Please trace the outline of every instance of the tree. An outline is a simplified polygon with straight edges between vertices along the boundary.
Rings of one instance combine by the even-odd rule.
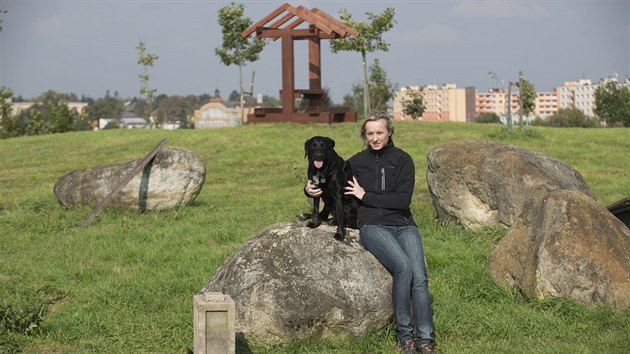
[[[417,90],[407,87],[406,94],[407,92],[407,97],[402,100],[402,111],[404,114],[412,117],[412,119],[417,119],[421,117],[426,109],[425,102],[424,104],[423,88],[421,87]]]
[[[594,113],[609,126],[622,125],[630,128],[630,88],[626,86],[622,86],[613,80],[606,80],[605,83],[599,85],[595,92],[595,104]]]
[[[28,113],[30,116],[28,120],[28,124],[26,128],[26,135],[41,135],[50,133],[49,126],[44,119],[43,115],[39,110],[33,109],[27,109]]]
[[[387,102],[392,98],[395,87],[388,79],[385,70],[381,67],[378,59],[375,59],[374,63],[369,68],[370,74],[368,84],[368,91],[373,98],[371,107],[368,108],[371,110],[387,110]],[[356,83],[352,85],[351,92],[343,97],[343,105],[349,107],[352,111],[361,112],[361,108],[365,102],[364,97],[364,85],[360,83]],[[361,119],[366,118],[359,113]]]
[[[140,98],[140,99],[134,97],[131,101],[133,108],[132,112],[134,117],[144,117],[147,111],[151,111],[151,108],[145,99]],[[124,108],[123,106],[123,110],[124,112]],[[157,97],[156,100],[157,102]]]
[[[234,102],[235,101],[240,100],[240,92],[236,90],[232,90],[228,98],[228,101]],[[221,97],[219,96],[221,95],[217,96],[215,93],[215,97]]]
[[[381,111],[387,111],[387,104],[393,96],[395,89],[395,85],[392,84],[387,77],[387,74],[383,67],[380,66],[380,62],[377,57],[369,68],[370,74],[369,91],[370,101],[370,111],[378,110]]]
[[[252,20],[248,17],[244,17],[244,11],[245,5],[240,3],[231,3],[231,5],[221,8],[218,12],[218,21],[222,29],[223,42],[221,47],[215,48],[215,53],[220,59],[222,63],[228,66],[233,64],[239,67],[240,108],[241,110],[240,125],[244,120],[244,100],[243,77],[243,68],[246,62],[253,62],[259,60],[259,54],[263,49],[266,43],[264,40],[253,37],[244,37],[240,34],[252,24]]]
[[[70,111],[68,107],[66,102],[60,102],[55,105],[51,103],[48,103],[48,115],[47,120],[48,130],[52,133],[60,133],[70,131],[75,119],[76,114],[77,115],[76,111]]]
[[[97,99],[94,103],[89,105],[86,109],[88,116],[91,120],[94,120],[102,118],[109,118],[120,119],[121,115],[124,110],[124,105],[123,101],[115,97],[107,95],[106,97]]]
[[[265,95],[263,95],[262,100],[264,106],[267,107],[281,107],[281,103],[279,99],[273,96]],[[250,103],[255,104],[255,98],[250,98]],[[324,93],[326,92],[326,88],[324,88]]]
[[[522,72],[519,72],[519,82],[518,84],[520,93],[519,98],[520,111],[519,118],[519,125],[522,130],[523,128],[523,117],[528,116],[533,113],[535,106],[536,93],[534,85],[528,81],[524,79]]]
[[[6,138],[15,136],[19,135],[18,132],[18,126],[16,118],[12,115],[11,98],[13,94],[11,89],[6,87],[0,87],[0,138]]]
[[[148,68],[153,67],[159,56],[155,54],[148,53],[144,42],[140,41],[136,48],[138,51],[138,56],[137,63],[143,66],[143,71],[138,74],[138,76],[140,79],[140,94],[144,95],[146,99],[148,105],[148,109],[145,115],[145,119],[151,114],[151,110],[153,102],[153,97],[157,89],[151,89],[148,85],[149,77]]]
[[[91,130],[92,128],[91,123],[87,114],[85,111],[80,112],[82,113],[77,113],[74,117],[70,131],[80,131]]]
[[[187,122],[187,117],[192,115],[198,106],[197,101],[197,97],[190,95],[188,96],[170,96],[160,101],[156,109],[157,111],[158,121],[173,123],[178,121],[181,122]]]
[[[364,114],[362,109],[364,104],[364,87],[362,83],[356,83],[352,84],[350,93],[345,94],[343,98],[343,106],[349,107],[351,111],[358,112],[359,118],[360,120],[365,118]]]
[[[2,31],[2,29],[1,22],[2,24],[2,19],[1,15],[7,13],[7,11],[5,10],[0,10],[0,31]]]
[[[501,122],[500,117],[497,113],[491,112],[483,112],[482,114],[481,112],[477,118],[477,122],[480,123],[499,123]]]
[[[61,102],[74,102],[78,101],[78,97],[72,93],[68,94],[62,93],[52,90],[48,90],[33,99],[33,101],[42,103],[46,104],[50,103],[55,105]]]
[[[581,110],[577,108],[561,108],[554,114],[548,118],[546,125],[554,127],[574,127],[591,128],[596,127],[600,124],[593,118],[588,116]]]
[[[350,13],[345,9],[340,10],[340,20],[345,24],[356,30],[360,33],[359,37],[347,37],[330,40],[330,47],[332,52],[336,53],[340,51],[355,51],[361,53],[363,69],[364,79],[363,87],[364,91],[363,97],[364,101],[364,116],[367,116],[370,105],[370,96],[368,78],[367,53],[371,53],[379,50],[387,52],[389,49],[389,44],[382,38],[383,34],[393,28],[394,20],[394,8],[387,8],[382,14],[376,14],[369,12],[364,13],[368,16],[368,21],[364,22],[355,21]]]

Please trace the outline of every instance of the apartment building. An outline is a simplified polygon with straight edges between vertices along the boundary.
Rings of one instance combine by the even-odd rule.
[[[507,108],[506,104],[507,100],[507,92],[502,89],[494,88],[486,92],[481,92],[476,94],[475,99],[475,110],[477,115],[484,113],[494,113],[500,116],[506,115]],[[513,96],[512,103],[513,109],[518,106],[518,102],[514,107],[514,101],[515,95],[511,95]]]
[[[473,88],[455,89],[453,83],[440,87],[429,85],[423,88],[425,106],[426,110],[421,120],[434,121],[453,121],[472,122],[480,113],[493,113],[504,118],[507,114],[507,92],[503,89],[493,88],[486,92],[478,92]],[[557,112],[558,108],[558,100],[555,92],[537,92],[533,116],[547,117]],[[409,98],[409,90],[418,90],[419,86],[413,86],[403,89],[396,93],[394,101],[394,119],[411,119],[402,113],[402,101]],[[520,109],[519,101],[520,95],[518,91],[510,94],[511,113],[514,118],[518,117]],[[469,106],[474,101],[474,107]]]
[[[558,98],[556,92],[537,92],[535,102],[535,106],[534,110],[533,115],[544,118],[552,115],[558,112]]]
[[[493,88],[487,92],[476,93],[476,111],[477,115],[484,113],[494,113],[502,117],[507,114],[507,106],[506,104],[507,96],[506,90]],[[535,105],[533,116],[546,117],[555,114],[558,109],[558,102],[556,92],[536,92]],[[512,115],[518,116],[520,111],[520,92],[511,93],[511,111]]]
[[[449,121],[468,122],[473,121],[475,114],[474,100],[475,94],[475,87],[457,88],[455,84],[449,83],[441,86],[433,85],[428,85],[423,87],[417,86],[411,86],[405,87],[394,94],[393,117],[397,120],[411,120],[411,117],[403,113],[403,108],[404,102],[412,97],[413,92],[422,91],[425,110],[420,120],[429,121]]]
[[[599,84],[594,84],[590,79],[583,79],[576,81],[565,82],[563,86],[556,88],[556,94],[558,98],[558,109],[575,108],[582,110],[586,115],[595,116],[594,110],[595,108],[595,93],[600,85],[605,85],[607,82],[612,81],[617,83],[623,87],[630,87],[630,77],[626,78],[623,82],[619,83],[616,77],[610,77],[600,80]]]
[[[587,79],[580,79],[582,80],[565,82],[563,86],[556,88],[556,94],[558,98],[558,109],[576,108],[579,109],[587,115],[590,116],[594,116],[595,98],[595,92],[599,85],[593,84],[591,80]]]

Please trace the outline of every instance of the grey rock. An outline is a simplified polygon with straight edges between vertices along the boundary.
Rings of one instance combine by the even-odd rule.
[[[571,298],[587,304],[598,302],[620,309],[630,309],[630,230],[605,208],[586,195],[575,191],[564,190],[537,195],[528,202],[523,215],[496,247],[489,258],[489,266],[492,277],[496,283],[515,289],[531,297],[543,298],[549,296]]]
[[[455,221],[470,229],[477,229],[485,226],[509,228],[513,225],[526,202],[535,194],[558,190],[572,190],[579,191],[592,198],[596,198],[579,172],[567,164],[557,159],[519,147],[501,143],[476,140],[463,140],[450,142],[429,148],[427,154],[427,180],[432,199],[438,218]]]
[[[393,316],[391,298],[391,276],[375,258],[361,246],[358,240],[358,231],[349,229],[344,243],[334,240],[335,227],[323,225],[315,229],[304,227],[305,223],[296,221],[272,225],[254,236],[228,258],[208,281],[200,293],[219,292],[230,296],[236,303],[236,330],[248,338],[270,343],[309,338],[324,338],[333,334],[343,336],[357,336],[371,329],[382,328],[391,322]]]
[[[112,200],[110,204],[124,209],[141,210],[163,210],[185,205],[192,203],[201,190],[205,180],[206,169],[203,161],[197,153],[182,148],[172,147],[164,147],[145,167],[142,171],[138,172],[130,181]],[[61,205],[67,208],[98,203],[113,191],[116,186],[137,164],[140,159],[121,164],[103,166],[73,171],[59,178],[54,187],[54,193]]]

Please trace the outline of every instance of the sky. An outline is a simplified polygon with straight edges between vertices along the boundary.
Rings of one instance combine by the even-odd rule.
[[[357,21],[367,21],[366,12],[380,13],[388,7],[395,8],[395,26],[382,36],[389,44],[389,50],[368,53],[368,64],[378,58],[391,83],[397,86],[455,84],[459,87],[475,86],[479,93],[518,80],[519,71],[540,91],[550,91],[568,81],[590,79],[595,83],[604,77],[615,76],[624,79],[630,75],[630,1],[582,0],[517,1],[513,0],[405,1],[337,0],[333,1],[287,1],[294,6],[316,7],[337,18],[341,9],[347,9]],[[229,5],[230,1],[192,0],[0,0],[1,22],[0,41],[0,86],[6,86],[25,99],[33,98],[48,90],[100,98],[108,94],[123,97],[141,97],[137,45],[144,41],[148,52],[160,56],[150,70],[149,87],[156,89],[158,95],[213,95],[217,88],[225,99],[239,84],[239,67],[223,65],[214,51],[223,44],[217,14],[220,8]],[[360,54],[356,52],[331,53],[328,40],[322,40],[322,85],[328,89],[335,103],[341,103],[343,96],[351,91],[352,85],[361,83],[363,75]],[[254,93],[278,97],[281,86],[281,40],[267,44],[257,62],[248,62],[244,69],[246,90],[255,71]],[[295,63],[296,89],[308,88],[307,49],[305,41],[295,41]],[[255,23],[284,3],[280,1],[237,1],[245,4],[245,15]]]

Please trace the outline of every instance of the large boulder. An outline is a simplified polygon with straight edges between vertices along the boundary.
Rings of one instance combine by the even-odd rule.
[[[455,221],[470,229],[477,229],[484,226],[510,228],[522,210],[524,205],[532,195],[557,190],[572,190],[579,191],[592,198],[596,198],[578,171],[560,160],[523,148],[501,143],[476,140],[462,140],[449,142],[429,148],[427,154],[427,179],[433,202],[438,218]]]
[[[489,266],[492,277],[496,283],[515,289],[529,296],[543,298],[548,296],[572,298],[584,303],[601,302],[619,309],[630,309],[630,230],[605,208],[597,203],[590,197],[578,192],[563,190],[538,195],[532,198],[525,208],[523,215],[496,247],[489,258]]]
[[[375,258],[359,244],[357,230],[349,230],[344,243],[333,239],[336,228],[326,225],[311,229],[296,221],[273,225],[254,236],[226,260],[199,293],[218,292],[228,295],[236,302],[236,330],[247,338],[270,343],[310,338],[324,338],[333,334],[343,336],[362,334],[371,329],[382,328],[391,322],[393,314],[391,299],[391,276]]]
[[[192,203],[201,190],[205,179],[206,169],[203,161],[197,153],[182,148],[172,147],[163,147],[153,159],[124,186],[112,200],[111,204],[125,209],[140,210],[163,210]],[[111,193],[120,182],[137,164],[141,160],[134,160],[127,163],[103,166],[73,171],[59,178],[54,187],[54,193],[62,206],[67,207],[98,203]]]

